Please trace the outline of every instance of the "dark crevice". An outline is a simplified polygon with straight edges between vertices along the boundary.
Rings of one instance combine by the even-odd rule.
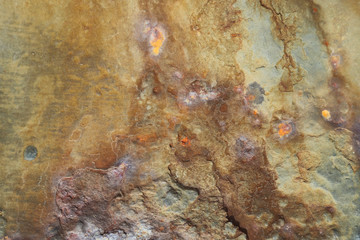
[[[225,206],[224,209],[227,214],[226,218],[228,219],[228,222],[230,222],[239,229],[239,231],[245,234],[246,235],[246,239],[249,240],[248,233],[246,228],[241,227],[240,223],[236,220],[234,216],[230,215],[229,214],[228,210]]]

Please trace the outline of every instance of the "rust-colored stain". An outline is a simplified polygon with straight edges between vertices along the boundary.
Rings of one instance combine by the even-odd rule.
[[[150,44],[152,47],[152,52],[155,56],[159,55],[160,51],[161,48],[165,40],[165,37],[163,32],[164,31],[157,27],[155,27],[152,31],[151,29],[150,40]]]
[[[280,137],[283,137],[287,135],[293,131],[292,126],[290,124],[286,123],[280,123],[278,126],[278,133]]]
[[[185,138],[181,139],[181,145],[184,146],[191,146],[191,142],[187,137],[183,137]]]
[[[325,111],[324,109],[321,113],[322,117],[326,120],[330,120],[331,118],[331,116],[330,111],[329,111],[325,109]]]
[[[262,0],[250,2],[251,11],[258,11],[270,21],[268,32],[281,46],[281,56],[272,64],[263,63],[265,57],[257,57],[249,37],[252,30],[242,5],[234,0],[154,1],[97,1],[15,1],[0,2],[0,40],[3,53],[0,57],[1,99],[0,174],[0,230],[4,229],[3,239],[82,239],[78,229],[97,228],[103,234],[125,234],[140,224],[138,238],[149,239],[221,239],[245,236],[251,240],[269,239],[275,236],[285,239],[328,239],[338,233],[347,234],[337,226],[343,221],[336,202],[329,192],[309,184],[317,168],[330,161],[312,149],[309,139],[325,136],[326,132],[338,128],[353,132],[346,138],[354,151],[342,147],[342,136],[332,140],[354,166],[359,166],[360,132],[356,92],[347,80],[345,51],[331,52],[331,43],[318,28],[319,44],[328,57],[320,64],[332,75],[328,83],[322,74],[320,78],[327,93],[308,92],[305,66],[295,60],[292,46],[298,43],[296,22],[285,17],[290,12],[309,22],[317,21],[323,10],[313,3],[294,1],[286,2]],[[316,135],[307,132],[309,114],[305,107],[317,112],[316,127],[323,130]],[[283,165],[290,166],[295,175],[285,179],[281,177]],[[269,68],[279,76],[255,75]],[[248,90],[249,84],[257,87],[255,93]],[[24,157],[27,149],[32,150],[29,157]],[[152,230],[158,235],[148,236]],[[239,60],[240,53],[247,57]]]

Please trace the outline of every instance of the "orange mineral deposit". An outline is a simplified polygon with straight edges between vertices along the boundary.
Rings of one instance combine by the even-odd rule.
[[[330,121],[331,117],[330,111],[329,111],[325,109],[326,110],[321,111],[323,112],[321,113],[323,118],[328,121],[329,119]]]
[[[150,38],[150,44],[152,47],[152,54],[156,56],[158,56],[160,52],[160,50],[165,40],[165,36],[163,30],[157,27],[155,27],[152,31]]]
[[[189,139],[187,138],[189,137],[184,137],[181,141],[181,145],[184,146],[191,146],[191,143]]]
[[[330,61],[333,68],[335,70],[340,67],[341,63],[342,63],[342,59],[340,55],[338,54],[332,54],[330,57]]]
[[[280,123],[278,126],[278,133],[280,137],[283,137],[287,135],[292,132],[292,126],[290,124],[284,123]]]
[[[253,95],[248,95],[247,98],[249,101],[254,101],[256,97]]]

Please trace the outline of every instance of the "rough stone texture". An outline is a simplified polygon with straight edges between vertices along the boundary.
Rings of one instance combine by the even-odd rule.
[[[22,0],[0,1],[0,165],[0,239],[242,239],[360,239],[360,125],[359,92],[360,6],[356,0],[301,1],[259,0],[216,1],[212,0],[176,1],[137,0],[123,1],[101,0],[30,1]]]

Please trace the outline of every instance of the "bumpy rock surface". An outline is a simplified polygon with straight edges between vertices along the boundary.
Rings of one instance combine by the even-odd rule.
[[[281,0],[212,0],[174,1],[136,0],[122,1],[104,0],[26,1],[15,0],[0,2],[0,185],[0,239],[67,239],[71,240],[94,239],[235,239],[239,240],[286,239],[360,239],[360,111],[359,107],[360,77],[360,8],[357,1]]]

